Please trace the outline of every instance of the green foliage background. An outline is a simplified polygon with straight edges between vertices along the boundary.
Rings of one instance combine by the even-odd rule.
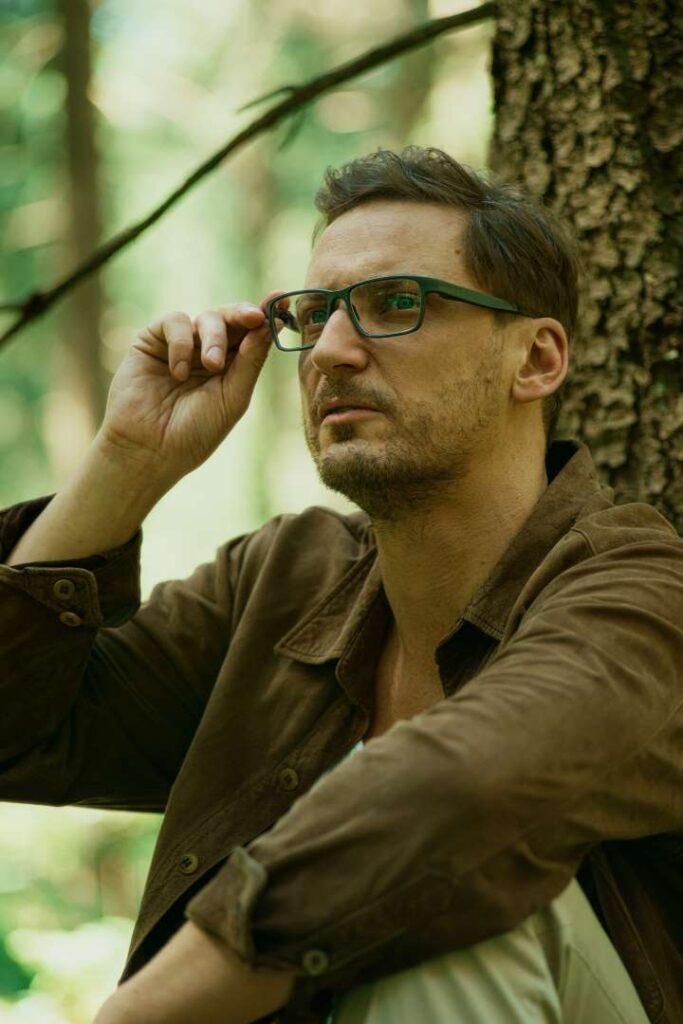
[[[258,140],[210,176],[101,274],[105,306],[93,343],[109,380],[140,327],[162,312],[183,308],[191,314],[241,298],[257,302],[269,289],[298,287],[305,271],[315,214],[311,200],[326,168],[382,146],[396,148],[412,142],[440,146],[473,167],[484,167],[492,122],[488,51],[494,25],[487,23],[453,34],[365,76],[311,106],[292,144],[279,150],[288,126]],[[255,113],[235,113],[242,104],[282,84],[305,80],[424,20],[474,6],[460,0],[371,0],[352,9],[342,0],[205,0],[201,5],[183,0],[104,0],[93,5],[91,98],[96,110],[103,239],[143,215]],[[0,1021],[10,1023],[87,1024],[115,984],[121,970],[159,824],[157,816],[45,807],[0,804]],[[64,29],[58,0],[5,0],[0,9],[0,299],[8,302],[49,284],[69,270],[65,126]],[[352,506],[320,484],[302,438],[295,359],[272,349],[249,412],[209,460],[166,495],[145,522],[142,562],[142,599],[160,579],[186,576],[229,537],[257,528],[270,516],[320,503],[346,511]],[[73,295],[0,350],[0,507],[59,490],[90,437],[79,419],[79,397],[59,373]]]

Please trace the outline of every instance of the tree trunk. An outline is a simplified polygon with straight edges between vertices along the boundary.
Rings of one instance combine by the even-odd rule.
[[[95,275],[75,289],[59,319],[61,339],[55,350],[54,374],[55,388],[47,398],[46,423],[46,439],[57,479],[65,479],[79,465],[104,415],[108,387],[106,374],[99,357],[99,324],[102,307],[102,295],[99,275]],[[64,30],[63,66],[67,82],[65,140],[68,174],[68,190],[69,228],[67,242],[70,263],[74,265],[81,262],[95,250],[100,240],[100,219],[98,198],[94,111],[88,93],[91,72],[90,49],[90,8],[88,0],[61,0],[60,7]]]
[[[581,438],[589,445],[603,480],[614,488],[618,503],[635,500],[651,503],[681,531],[683,527],[683,420],[680,339],[676,337],[676,299],[679,253],[681,193],[675,189],[680,178],[683,123],[674,113],[680,109],[680,83],[674,67],[680,58],[683,21],[672,0],[578,0],[571,4],[548,0],[499,0],[492,66],[495,90],[496,122],[489,165],[506,181],[521,181],[566,221],[577,237],[586,272],[583,308],[558,434]]]

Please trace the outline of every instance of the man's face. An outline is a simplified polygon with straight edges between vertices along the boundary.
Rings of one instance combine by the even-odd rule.
[[[491,311],[429,294],[422,328],[403,337],[368,339],[357,333],[342,303],[333,311],[314,347],[299,353],[299,374],[306,441],[323,483],[344,494],[375,520],[396,521],[430,506],[467,475],[471,463],[485,458],[500,439],[509,392],[504,361],[506,330],[497,329]],[[423,203],[382,200],[360,205],[342,215],[324,231],[313,251],[304,287],[338,288],[372,276],[414,274],[438,278],[476,289],[480,286],[465,271],[460,242],[466,215],[455,209]],[[334,397],[352,406],[356,400],[374,407],[379,411],[343,422],[321,422],[321,403]]]

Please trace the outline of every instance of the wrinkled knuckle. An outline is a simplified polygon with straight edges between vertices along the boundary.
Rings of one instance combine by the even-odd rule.
[[[176,324],[180,323],[185,324],[190,319],[187,313],[179,310],[175,310],[165,315],[164,320],[172,324]]]
[[[223,320],[228,320],[228,321],[238,315],[243,309],[245,303],[241,302],[235,302],[219,307],[216,311],[217,315]]]
[[[215,320],[216,315],[216,311],[209,309],[204,309],[196,318],[197,322],[202,323]]]
[[[185,359],[191,361],[193,357],[194,344],[191,339],[183,338],[179,338],[172,341],[169,345],[169,361],[174,364],[180,359]]]

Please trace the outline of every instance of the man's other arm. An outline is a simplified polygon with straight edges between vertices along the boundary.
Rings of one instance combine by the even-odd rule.
[[[625,839],[675,830],[683,824],[682,748],[683,738],[683,543],[666,533],[585,557],[585,538],[574,530],[564,543],[567,568],[547,583],[505,648],[462,690],[409,721],[399,723],[324,777],[267,833],[233,852],[223,869],[187,906],[190,919],[223,941],[252,965],[294,969],[315,956],[315,975],[305,983],[341,989],[397,971],[508,930],[557,896],[567,886],[590,847],[606,839]]]

